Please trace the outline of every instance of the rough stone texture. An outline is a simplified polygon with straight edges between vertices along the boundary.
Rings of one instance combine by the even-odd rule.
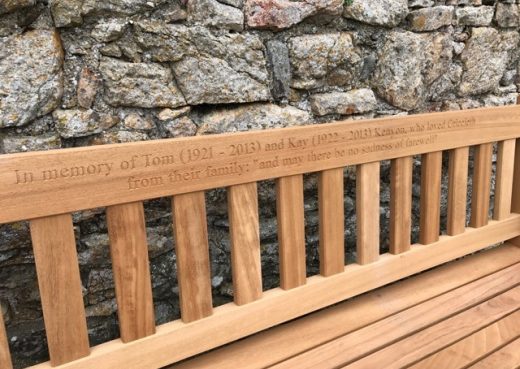
[[[350,5],[345,7],[343,15],[347,18],[354,19],[358,21],[374,25],[378,25],[390,27],[396,26],[403,21],[408,13],[408,7],[407,0],[383,0],[361,1],[355,1]]]
[[[114,106],[130,106],[147,108],[160,107],[178,107],[186,104],[184,97],[176,85],[171,70],[158,64],[146,63],[131,63],[109,58],[103,58],[100,64],[100,70],[103,76],[106,92],[106,99],[108,103]]]
[[[36,0],[0,0],[0,15],[12,12],[17,10],[26,8],[27,7],[33,6],[36,4]]]
[[[101,15],[112,14],[126,16],[135,14],[139,12],[152,10],[156,7],[168,1],[169,0],[156,0],[152,1],[146,0],[105,0],[101,1],[97,0],[83,0],[82,8],[82,13],[86,15]]]
[[[359,120],[375,117],[513,104],[520,94],[518,0],[354,0],[352,6],[342,0],[6,0],[0,2],[0,153],[6,153],[108,144],[319,123],[342,119]],[[7,328],[16,369],[47,360],[48,355],[28,223],[0,225],[0,305]],[[73,214],[91,345],[118,338],[119,331],[104,209],[93,209]],[[177,319],[180,314],[170,197],[144,202],[156,316],[159,324]],[[206,191],[214,304],[220,305],[233,300],[230,260],[229,224],[225,189]],[[264,290],[279,286],[275,182],[262,181],[258,184]],[[316,175],[308,174],[304,181],[307,270],[310,275],[319,274],[319,218]],[[355,171],[349,166],[345,172],[345,218],[346,260],[354,263],[356,254]],[[381,163],[381,253],[388,251],[389,188],[390,164]],[[418,169],[421,160],[414,160],[413,242],[417,240],[420,191]],[[446,214],[446,183],[444,179],[441,213]]]
[[[256,104],[252,105],[248,105],[233,109],[221,109],[205,114],[201,114],[196,120],[199,126],[198,134],[211,134],[228,132],[243,131],[290,126],[307,124],[311,122],[312,118],[308,112],[290,106],[282,107],[272,104]]]
[[[138,25],[137,40],[141,46],[148,50],[153,59],[163,62],[168,61],[174,62],[172,67],[175,74],[175,78],[188,103],[192,105],[211,103],[215,104],[224,103],[239,103],[270,100],[270,94],[267,78],[265,48],[260,38],[252,35],[230,34],[223,36],[216,36],[206,29],[201,27],[167,26],[154,22],[143,22]],[[158,37],[165,37],[172,38],[174,42],[166,44],[157,42]]]
[[[495,17],[497,24],[501,27],[508,27],[506,28],[514,27],[518,27],[520,24],[520,12],[519,5],[515,4],[509,4],[498,2],[496,9]]]
[[[91,107],[98,92],[101,86],[101,80],[96,74],[96,73],[87,67],[84,67],[81,71],[78,82],[77,93],[77,100],[79,106],[87,109]]]
[[[457,8],[456,12],[456,16],[459,25],[474,26],[489,26],[493,20],[494,10],[494,6],[481,6],[479,7],[471,7]]]
[[[341,14],[343,7],[343,0],[305,0],[301,1],[281,0],[246,0],[245,7],[247,25],[252,28],[279,30],[287,28],[299,23],[311,16],[332,17]]]
[[[342,85],[348,84],[352,79],[361,62],[360,51],[353,44],[352,36],[348,33],[336,33],[334,34],[308,35],[295,37],[289,40],[289,50],[293,76],[291,87],[299,89],[311,89],[321,87],[329,84]]]
[[[376,108],[377,104],[376,98],[372,90],[368,89],[360,89],[342,93],[340,92],[325,93],[313,95],[310,100],[313,113],[320,116],[331,114],[348,115],[370,112]]]
[[[188,21],[195,24],[200,24],[208,26],[237,31],[242,31],[244,27],[244,16],[242,11],[231,6],[225,5],[215,0],[197,0],[197,1],[188,1]]]
[[[60,137],[54,134],[49,135],[33,137],[35,136],[8,136],[0,138],[0,153],[11,153],[33,151],[40,151],[44,150],[57,149],[61,147],[61,142]]]
[[[61,69],[63,64],[63,56],[59,36],[56,32],[35,30],[8,38],[0,44],[0,127],[22,126],[40,116],[47,114],[57,107],[63,92],[63,73]]]
[[[163,127],[166,132],[167,132],[167,136],[172,138],[194,136],[197,131],[197,127],[195,123],[194,123],[192,119],[186,116],[181,117],[165,121]]]
[[[460,88],[460,95],[475,95],[496,90],[500,81],[506,70],[511,52],[518,46],[519,38],[518,32],[500,32],[491,28],[473,28],[471,36],[464,51],[461,56],[464,66],[464,71]]]
[[[429,86],[446,72],[452,57],[451,40],[449,36],[440,33],[420,35],[409,32],[391,32],[388,37],[379,58],[373,81],[374,87],[380,96],[384,98],[393,105],[406,110],[414,109],[427,98]]]
[[[286,44],[280,41],[272,40],[267,43],[267,52],[269,65],[273,75],[272,94],[275,99],[280,100],[286,99],[290,95],[291,72],[291,68],[288,49]]]
[[[53,114],[55,119],[58,131],[63,138],[81,137],[99,133],[113,126],[119,122],[118,118],[111,115],[96,112],[92,110],[56,110]]]
[[[84,0],[50,0],[50,7],[52,14],[56,27],[60,27],[80,25],[83,21],[81,9]]]
[[[91,35],[97,40],[101,42],[107,42],[114,41],[120,38],[128,27],[129,24],[127,20],[114,19],[107,21],[102,21],[97,24],[92,31]]]
[[[416,31],[433,31],[445,26],[451,25],[453,20],[454,10],[453,6],[438,6],[430,8],[426,8],[412,11],[408,16],[411,30]]]

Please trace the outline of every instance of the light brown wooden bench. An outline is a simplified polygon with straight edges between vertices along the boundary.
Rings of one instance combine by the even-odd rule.
[[[154,369],[172,365],[174,369],[223,368],[518,368],[520,340],[520,158],[520,107],[502,107],[272,130],[0,156],[0,224],[29,219],[51,362],[35,365],[32,369]],[[120,339],[93,347],[89,345],[71,212],[106,206],[121,335]],[[171,196],[182,319],[155,327],[142,200]],[[234,303],[213,308],[204,190],[227,187],[232,255]],[[257,181],[276,178],[281,287],[262,292]],[[319,174],[320,274],[307,278],[304,230],[303,173]],[[347,166],[356,166],[357,263],[345,265],[343,169]],[[390,253],[380,255],[379,234],[380,161],[392,159],[391,184]],[[411,245],[412,158],[421,154],[420,243]],[[442,152],[449,152],[449,192],[447,230],[441,236],[440,215]],[[469,147],[475,146],[470,224],[466,226]],[[0,369],[12,368],[3,322],[0,322]],[[493,216],[489,220],[493,147],[498,142],[497,166]]]

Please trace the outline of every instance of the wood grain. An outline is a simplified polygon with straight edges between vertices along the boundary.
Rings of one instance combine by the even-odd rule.
[[[442,349],[468,336],[516,311],[520,305],[520,287],[516,287],[448,319],[397,342],[342,368],[355,369],[371,369],[376,368],[401,369],[422,359],[431,353]]]
[[[396,342],[428,327],[472,307],[505,291],[520,284],[520,277],[514,274],[520,272],[520,265],[515,265],[511,267],[436,297],[370,325],[292,358],[272,367],[272,369],[334,369],[356,361],[372,353],[383,349],[392,342]],[[389,364],[385,362],[378,362],[370,368],[382,368]]]
[[[324,276],[329,276],[344,271],[345,263],[344,222],[344,173],[343,168],[338,168],[325,171],[319,173],[318,186],[319,208],[319,233],[320,273]]]
[[[0,159],[0,223],[4,223],[81,210],[216,188],[280,177],[403,157],[520,137],[520,106],[505,107],[413,115],[363,121],[362,125],[355,121],[243,133],[182,138],[156,141],[66,149],[43,152],[2,155]]]
[[[181,317],[184,322],[191,322],[211,315],[213,311],[209,253],[205,199],[204,191],[187,194],[178,195],[173,198],[175,245],[180,295]]]
[[[491,184],[492,165],[493,143],[489,143],[476,146],[474,154],[474,162],[473,185],[471,205],[471,215],[470,226],[476,228],[480,227],[488,223],[489,217],[490,188]]]
[[[517,339],[501,349],[479,362],[468,368],[470,369],[518,369],[520,362],[520,339]]]
[[[129,342],[155,333],[155,321],[149,263],[143,203],[139,202],[112,206],[107,208],[107,223],[109,234],[117,302],[120,332],[122,341]]]
[[[283,177],[276,180],[278,236],[280,261],[280,277],[282,289],[290,289],[305,284],[306,280],[305,226],[304,215],[303,175],[295,175],[297,176]]]
[[[412,205],[412,184],[413,162],[413,157],[405,157],[392,160],[391,165],[391,181],[390,210],[390,253],[395,254],[399,254],[408,251],[411,245],[411,225],[412,221],[411,217]]]
[[[440,198],[442,167],[442,152],[435,152],[422,155],[421,172],[421,186],[420,209],[420,243],[426,245],[438,241],[440,232]]]
[[[379,258],[380,213],[380,162],[362,164],[357,166],[356,185],[356,206],[357,228],[357,262],[362,265],[374,262]]]
[[[414,245],[409,252],[398,255],[384,254],[377,262],[365,265],[352,264],[347,266],[344,272],[325,278],[317,276],[308,279],[307,284],[291,290],[274,289],[265,292],[263,298],[247,305],[241,306],[232,303],[215,308],[212,316],[187,324],[177,321],[159,326],[155,335],[125,344],[118,340],[95,346],[90,356],[59,367],[59,369],[89,369],[100,366],[104,369],[153,369],[171,364],[184,359],[220,346],[355,296],[441,264],[481,250],[491,245],[520,235],[520,215],[514,215],[502,222],[491,221],[488,225],[478,229],[470,228],[465,233],[455,237],[442,236],[439,242],[429,245]],[[45,363],[31,367],[33,369],[49,369],[51,364]]]
[[[250,183],[241,185],[232,186],[228,188],[228,209],[230,225],[232,268],[234,295],[234,300],[237,305],[243,305],[256,300],[262,297],[262,282],[260,252],[260,244],[258,210],[258,204],[257,183]]]
[[[473,334],[408,368],[411,369],[436,369],[440,368],[447,369],[462,369],[470,365],[491,354],[495,351],[506,345],[520,336],[520,312],[518,311]]]
[[[10,352],[4,323],[3,316],[3,312],[0,308],[0,367],[6,369],[13,369],[12,364]]]
[[[512,212],[516,213],[520,213],[520,191],[517,190],[520,188],[520,139],[516,139],[515,152],[514,166],[513,179],[513,184],[512,207]]]
[[[227,368],[258,369],[265,368],[329,342],[333,340],[418,304],[520,262],[520,249],[511,245],[502,246],[469,256],[376,290],[287,323],[278,326],[175,365],[168,369],[214,369]]]
[[[75,240],[71,214],[66,214],[32,220],[30,226],[35,261],[50,358],[52,366],[57,366],[89,355],[89,345],[86,320]]]
[[[453,236],[464,232],[466,227],[467,198],[468,184],[469,147],[455,149],[450,151],[449,158],[448,210],[447,229],[447,234]]]
[[[496,182],[494,208],[493,219],[500,220],[507,218],[511,213],[511,205],[513,189],[513,180],[515,156],[515,150],[516,140],[512,139],[512,140],[501,141],[498,145],[498,152],[496,168]]]

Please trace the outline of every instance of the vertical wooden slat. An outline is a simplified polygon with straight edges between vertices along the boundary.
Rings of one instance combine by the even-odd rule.
[[[175,244],[177,263],[177,271],[180,295],[181,317],[184,322],[191,322],[211,315],[213,311],[209,254],[205,199],[205,195],[203,191],[174,196],[173,201]]]
[[[277,179],[276,183],[277,197],[277,209],[278,231],[280,262],[280,267],[281,289],[290,289],[305,284],[306,280],[305,230],[304,217],[303,175],[296,175],[294,176],[284,177]]]
[[[520,139],[517,138],[515,148],[514,166],[513,179],[513,189],[511,211],[514,213],[520,213]],[[508,241],[509,242],[520,247],[520,237],[518,237]],[[520,96],[519,98],[520,102]]]
[[[496,183],[494,209],[493,220],[502,220],[510,216],[511,212],[511,205],[513,189],[513,178],[514,170],[515,150],[516,140],[514,139],[499,142],[498,147],[498,152],[496,170]]]
[[[234,293],[234,300],[237,305],[247,304],[262,297],[262,284],[260,250],[257,183],[250,183],[232,186],[228,188],[228,201],[231,241],[232,270]]]
[[[391,165],[391,186],[390,209],[390,253],[395,254],[399,254],[408,251],[411,245],[411,221],[412,199],[412,184],[413,162],[413,157],[405,157],[392,160]]]
[[[511,212],[516,213],[520,213],[520,139],[517,139],[515,146],[514,164],[513,179],[513,190],[511,204]],[[520,237],[518,237],[508,241],[509,242],[520,247]],[[520,96],[517,96],[517,105],[520,105]]]
[[[511,211],[514,213],[520,213],[520,139],[516,139],[515,152],[514,164],[513,181],[513,187],[512,202]]]
[[[339,273],[344,271],[345,267],[344,244],[344,187],[343,183],[344,173],[343,167],[320,172],[318,182],[319,212],[319,232],[320,274],[324,276],[328,276]]]
[[[118,309],[119,324],[122,341],[126,343],[155,333],[155,323],[153,302],[146,233],[146,229],[143,206],[142,202],[136,202],[107,207],[107,223],[110,241],[111,257],[113,266],[115,287]]]
[[[467,195],[469,151],[469,147],[464,147],[451,150],[449,154],[449,179],[448,202],[447,234],[451,236],[457,235],[465,232],[466,226]]]
[[[470,226],[476,228],[481,227],[487,224],[489,219],[489,213],[490,191],[492,168],[492,158],[493,144],[489,143],[476,146],[474,154],[474,163],[473,186],[472,194],[471,215]]]
[[[51,363],[54,367],[82,357],[88,356],[90,351],[80,275],[71,214],[65,214],[31,220],[30,227],[37,273]]]
[[[3,313],[0,308],[0,368],[5,369],[13,369],[12,364],[9,347],[3,318]]]
[[[442,152],[433,152],[422,155],[421,172],[421,187],[420,210],[420,243],[425,245],[438,241],[440,232],[440,196],[442,169]]]
[[[372,162],[374,163],[361,164],[357,166],[356,183],[356,205],[357,227],[357,262],[363,265],[377,261],[379,257],[380,216],[380,162]]]

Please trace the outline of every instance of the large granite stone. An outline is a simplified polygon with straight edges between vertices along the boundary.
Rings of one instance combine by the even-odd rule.
[[[247,24],[250,28],[280,30],[288,28],[303,21],[305,19],[312,16],[328,17],[340,15],[343,9],[343,0],[305,0],[301,1],[279,0],[246,0],[245,9]]]
[[[409,13],[408,18],[411,30],[416,31],[431,31],[436,30],[442,27],[451,25],[454,14],[454,8],[451,6],[435,6],[437,7],[426,8],[415,10]]]
[[[99,133],[113,126],[119,122],[119,118],[110,114],[100,113],[93,110],[83,110],[79,109],[65,110],[58,109],[53,112],[53,116],[56,122],[56,127],[62,138],[68,138],[88,136],[94,134]]]
[[[519,39],[519,35],[516,31],[500,32],[492,28],[474,28],[461,57],[463,63],[464,71],[459,91],[462,96],[475,95],[493,91],[498,89],[500,81],[505,73],[512,52],[518,45]]]
[[[343,16],[347,18],[374,25],[390,27],[396,26],[404,20],[408,13],[408,0],[372,0],[368,1],[362,0],[354,0],[351,5],[345,6]]]
[[[480,6],[478,7],[469,7],[457,8],[456,15],[457,21],[459,25],[472,26],[489,26],[493,20],[494,10],[494,6]]]
[[[516,4],[508,4],[500,2],[497,5],[495,16],[495,20],[500,27],[508,28],[513,27],[518,27],[520,24],[520,8],[519,10],[520,5]]]
[[[267,53],[269,65],[272,72],[273,80],[272,91],[273,97],[277,100],[287,99],[290,93],[291,71],[289,53],[286,43],[276,40],[272,40],[267,43]]]
[[[330,34],[308,35],[294,37],[289,40],[289,52],[293,75],[291,86],[298,89],[312,89],[322,87],[326,85],[333,85],[340,86],[348,84],[352,80],[356,70],[360,68],[361,61],[360,50],[354,46],[351,34],[347,33],[334,33]]]
[[[25,125],[40,116],[47,114],[57,107],[63,93],[63,55],[60,38],[57,32],[49,30],[35,30],[7,38],[0,45],[0,128]]]
[[[187,5],[188,13],[188,21],[195,24],[199,24],[212,27],[237,31],[242,31],[244,27],[244,15],[242,11],[234,7],[220,3],[216,0],[199,0],[195,1],[189,1]]]
[[[102,58],[100,65],[100,69],[105,85],[105,98],[108,103],[113,106],[125,106],[149,108],[160,107],[168,107],[172,108],[180,106],[186,105],[185,99],[175,83],[171,70],[156,63],[132,63],[110,58]]]
[[[141,12],[154,10],[155,7],[168,2],[168,0],[110,0],[83,0],[82,13],[86,15],[101,15],[106,16],[107,14],[124,15],[129,16]]]
[[[192,105],[253,102],[270,100],[271,96],[268,84],[268,74],[266,68],[265,48],[261,39],[253,34],[234,34],[216,35],[203,27],[186,27],[182,25],[168,25],[158,22],[142,22],[137,25],[136,39],[138,43],[154,60],[162,62],[173,62],[172,67],[176,80],[188,103]]]
[[[36,0],[0,0],[0,15],[3,14],[9,13],[17,10],[26,8],[27,7],[33,6],[36,4]]]
[[[82,14],[82,10],[83,0],[50,0],[50,3],[49,3],[52,14],[53,19],[56,27],[75,26],[82,24],[83,20]]]
[[[306,111],[290,106],[281,107],[274,104],[251,104],[249,105],[243,105],[233,109],[228,108],[215,110],[208,113],[204,113],[195,118],[199,126],[198,135],[240,131],[244,131],[282,127],[307,124],[313,121],[310,114]]]
[[[430,34],[417,34],[410,32],[404,32],[394,31],[389,34],[379,56],[375,73],[372,80],[373,86],[377,93],[391,104],[405,110],[412,110],[427,99],[429,92],[429,87],[436,80],[448,71],[453,52],[452,47],[452,41],[449,35],[440,33]]]
[[[40,136],[6,136],[0,138],[0,153],[12,153],[34,151],[38,151],[54,149],[59,149],[61,146],[61,138],[56,134],[53,133]]]
[[[372,111],[377,107],[377,102],[374,94],[371,89],[360,89],[347,92],[336,92],[316,94],[311,97],[311,105],[313,113],[320,116],[332,114],[347,115],[363,113]]]

